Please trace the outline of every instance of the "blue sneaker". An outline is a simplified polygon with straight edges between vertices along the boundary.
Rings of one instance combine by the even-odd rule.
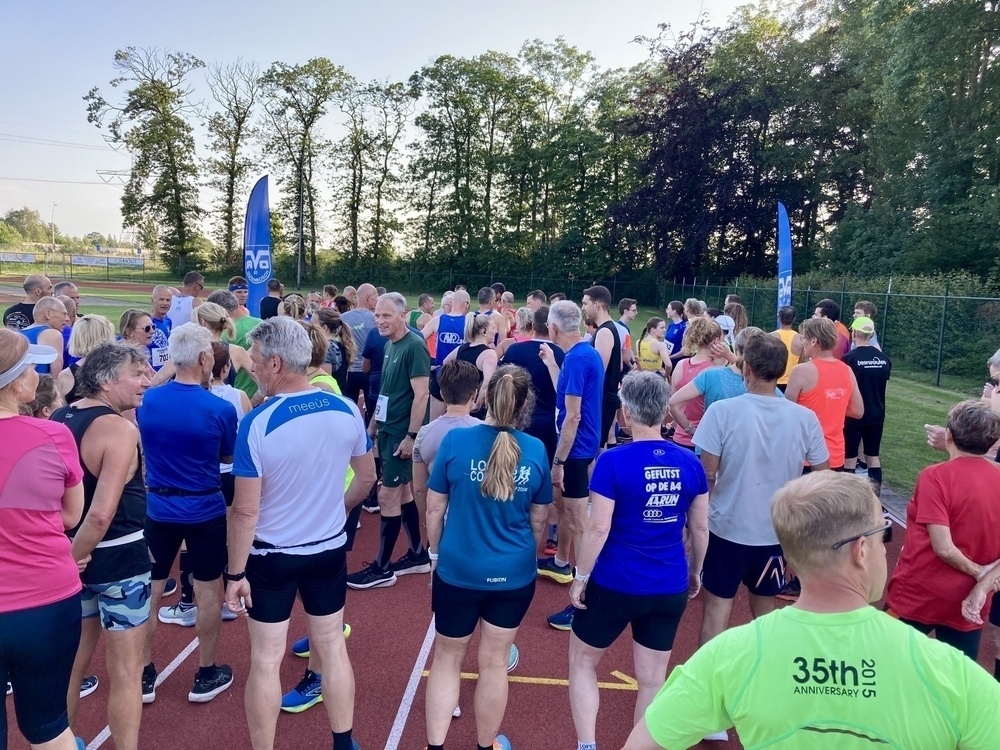
[[[571,631],[575,609],[571,604],[563,610],[548,617],[547,621],[550,626],[558,630],[565,631]]]
[[[294,642],[291,650],[294,655],[304,658],[308,658],[310,654],[309,637],[305,636]],[[352,628],[349,624],[345,623],[343,625],[343,631],[345,639],[349,638],[352,632]]]
[[[75,739],[77,750],[86,750],[86,744],[84,740],[79,737],[75,737]]]
[[[294,688],[282,696],[281,710],[290,713],[300,713],[323,701],[321,676],[306,668],[304,676]]]
[[[557,565],[554,558],[545,557],[536,559],[537,574],[541,576],[547,577],[561,584],[568,584],[572,582],[573,578],[572,566],[569,564],[562,566]]]
[[[518,648],[515,644],[511,644],[509,651],[507,670],[508,673],[512,672],[518,664],[519,660],[519,652]]]
[[[503,735],[497,735],[494,741],[493,746],[493,750],[512,750],[512,746],[509,740]]]

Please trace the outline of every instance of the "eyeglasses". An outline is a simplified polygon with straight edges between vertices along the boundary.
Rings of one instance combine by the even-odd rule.
[[[886,532],[892,527],[892,521],[888,521],[877,528],[853,536],[835,543],[832,547],[832,549],[837,550],[846,545],[858,539]]]
[[[141,330],[146,333],[149,333],[153,331],[154,327],[154,326],[150,325],[146,325],[146,326],[141,327],[140,331]]]

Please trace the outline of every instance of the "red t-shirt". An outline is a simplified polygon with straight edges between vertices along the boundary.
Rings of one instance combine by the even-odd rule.
[[[896,567],[888,584],[888,604],[891,610],[901,617],[928,625],[944,625],[966,633],[981,628],[965,620],[961,614],[961,603],[975,584],[975,580],[944,562],[934,553],[926,524],[935,524],[949,527],[955,546],[972,562],[982,565],[1000,559],[1000,465],[980,457],[962,457],[926,468],[919,476],[912,500],[907,507],[907,527],[904,545]],[[989,599],[983,611],[984,619],[990,604]]]
[[[0,420],[0,578],[0,614],[38,607],[64,600],[80,592],[81,586],[78,570],[71,553],[71,546],[61,519],[62,498],[66,489],[80,483],[83,474],[75,441],[68,429],[62,424],[24,416]]]

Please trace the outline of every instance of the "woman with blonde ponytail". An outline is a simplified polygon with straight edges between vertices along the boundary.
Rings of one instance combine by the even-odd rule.
[[[224,331],[232,341],[235,337],[236,330],[234,322],[225,309],[219,305],[211,302],[205,302],[193,309],[192,320],[211,332],[212,341],[222,341],[222,335]],[[229,350],[231,365],[226,381],[226,385],[234,385],[237,372],[245,372],[252,376],[251,362],[247,350],[237,344],[229,343]]]
[[[481,619],[476,704],[477,745],[510,749],[510,742],[498,732],[506,706],[508,657],[518,628],[533,598],[538,554],[552,494],[549,464],[543,443],[518,429],[531,419],[534,398],[530,376],[524,368],[508,365],[496,369],[488,383],[488,414],[484,425],[449,430],[440,445],[428,483],[427,524],[430,557],[433,573],[432,600],[436,632],[435,653],[428,680],[426,706],[428,748],[442,748],[459,696],[462,665],[473,633]]]

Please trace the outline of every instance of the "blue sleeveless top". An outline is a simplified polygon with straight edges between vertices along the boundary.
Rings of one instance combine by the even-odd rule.
[[[442,314],[438,322],[436,355],[434,364],[438,366],[442,365],[449,354],[464,342],[466,315],[452,315]]]
[[[42,331],[46,330],[47,326],[43,324],[36,324],[21,330],[20,333],[27,338],[30,344],[37,345],[39,336]],[[48,364],[37,364],[34,369],[40,374],[51,374],[51,366]]]

